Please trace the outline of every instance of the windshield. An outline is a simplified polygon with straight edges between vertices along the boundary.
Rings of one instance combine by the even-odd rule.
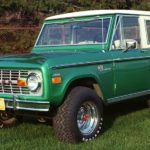
[[[44,26],[37,41],[36,45],[38,46],[42,46],[61,45],[73,45],[90,44],[94,44],[105,43],[107,39],[108,30],[110,22],[110,18],[106,18],[104,19],[100,19],[89,21],[84,21],[61,23],[49,23],[44,24]]]

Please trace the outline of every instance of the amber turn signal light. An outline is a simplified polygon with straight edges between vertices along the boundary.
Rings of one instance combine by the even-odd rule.
[[[26,80],[24,79],[18,79],[17,82],[18,85],[24,87],[22,86],[26,86]]]
[[[60,77],[53,77],[52,79],[52,83],[57,84],[61,83],[62,82],[62,78]]]

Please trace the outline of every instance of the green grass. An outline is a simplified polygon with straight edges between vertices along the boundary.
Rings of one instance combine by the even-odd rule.
[[[75,144],[77,145],[63,143],[58,141],[54,134],[53,130],[51,126],[37,123],[35,120],[24,120],[24,122],[14,127],[10,128],[4,128],[0,130],[0,150],[44,150],[72,150],[95,150],[93,149],[100,150],[150,150],[150,109],[146,105],[146,101],[141,101],[139,102],[130,102],[113,105],[106,108],[105,113],[105,118],[104,127],[102,135],[93,141],[85,143]]]

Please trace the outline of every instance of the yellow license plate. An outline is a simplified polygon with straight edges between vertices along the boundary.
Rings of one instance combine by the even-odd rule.
[[[5,103],[4,98],[0,98],[0,110],[5,110]]]

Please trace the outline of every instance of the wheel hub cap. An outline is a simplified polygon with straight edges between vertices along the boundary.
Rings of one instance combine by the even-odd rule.
[[[81,107],[79,109],[77,116],[77,125],[80,131],[83,135],[89,135],[94,131],[97,126],[99,117],[98,112],[98,110],[96,106],[93,102],[89,101],[84,103],[83,103]]]
[[[88,115],[84,115],[83,117],[83,121],[88,121],[89,120],[89,116]]]

